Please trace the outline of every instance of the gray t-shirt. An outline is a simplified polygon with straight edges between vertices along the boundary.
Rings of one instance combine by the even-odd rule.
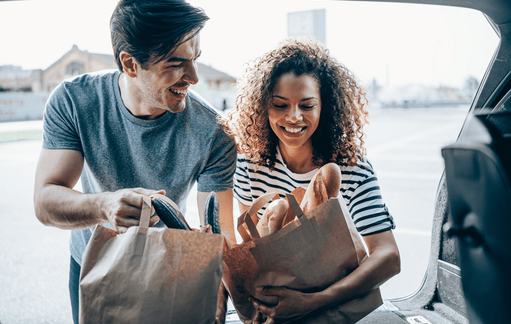
[[[168,197],[175,201],[184,213],[186,199],[191,188],[197,180],[197,191],[225,191],[233,188],[232,176],[235,170],[236,152],[234,140],[226,135],[217,121],[218,115],[212,107],[193,91],[189,91],[186,99],[186,108],[180,113],[165,112],[161,117],[151,120],[140,119],[132,115],[123,104],[118,84],[119,71],[104,71],[96,73],[86,74],[60,84],[54,91],[48,100],[44,114],[43,148],[50,149],[68,149],[82,151],[85,162],[81,177],[83,193],[113,192],[120,189],[141,187],[154,190],[165,189]],[[72,230],[70,246],[72,256],[80,265],[83,252],[94,229]]]

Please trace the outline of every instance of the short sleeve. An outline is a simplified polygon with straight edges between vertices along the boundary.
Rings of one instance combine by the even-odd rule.
[[[82,147],[80,137],[77,130],[76,121],[76,112],[73,106],[73,101],[66,89],[64,83],[61,83],[51,94],[46,104],[43,119],[43,148],[52,149],[70,149],[82,151]]]
[[[395,228],[394,220],[383,201],[381,192],[376,173],[374,172],[370,163],[365,159],[358,162],[356,166],[343,174],[343,181],[346,185],[341,188],[341,192],[345,201],[351,216],[359,233],[363,236],[380,233]]]
[[[197,190],[202,192],[213,191],[225,191],[233,188],[233,176],[236,164],[236,149],[234,140],[230,137],[219,127],[216,134],[212,140],[212,145],[210,145],[210,153],[205,167],[200,174],[197,180]]]
[[[236,167],[236,171],[234,175],[234,198],[244,205],[250,206],[252,203],[252,198],[250,182],[249,171],[247,161],[244,155],[238,155],[237,160]]]

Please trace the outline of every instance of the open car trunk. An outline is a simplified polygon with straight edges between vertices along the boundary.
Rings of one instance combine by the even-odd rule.
[[[500,43],[489,65],[476,95],[457,141],[441,150],[447,166],[438,187],[433,225],[429,263],[422,286],[417,292],[405,298],[387,301],[383,312],[372,312],[358,323],[510,323],[505,306],[510,304],[509,290],[511,286],[508,279],[511,268],[510,256],[507,250],[509,238],[505,234],[511,218],[509,173],[511,169],[509,157],[510,147],[509,142],[511,126],[511,118],[509,112],[511,105],[511,63],[510,58],[511,2],[504,0],[477,1],[469,0],[429,0],[423,1],[406,0],[393,2],[445,5],[469,8],[482,11],[500,38]]]

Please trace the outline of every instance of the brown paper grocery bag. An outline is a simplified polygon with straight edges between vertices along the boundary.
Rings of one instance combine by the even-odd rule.
[[[120,234],[98,224],[84,253],[80,278],[80,323],[215,323],[217,296],[222,276],[222,259],[223,239],[221,235],[173,229],[148,227],[151,210],[151,198],[145,198],[139,227],[130,227],[125,234]]]
[[[257,218],[256,212],[276,195],[266,194],[257,199],[249,209],[238,218],[238,230],[245,242],[224,252],[224,283],[231,296],[234,305],[241,319],[248,322],[256,316],[256,310],[248,300],[249,295],[269,304],[276,304],[278,300],[257,293],[256,286],[280,286],[309,292],[320,291],[349,274],[363,262],[367,256],[363,243],[344,204],[336,198],[332,198],[304,215],[293,193],[287,196],[290,207],[288,214],[293,213],[299,218],[291,222],[277,232],[261,238],[256,230]],[[356,322],[381,305],[382,301],[379,288],[363,297],[310,316],[299,323],[334,323],[347,324]],[[296,197],[304,197],[300,187],[296,193]]]

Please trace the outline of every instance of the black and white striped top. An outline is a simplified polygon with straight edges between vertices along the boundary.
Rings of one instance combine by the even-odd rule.
[[[377,178],[372,166],[366,158],[361,156],[355,166],[344,164],[339,164],[342,176],[340,194],[343,198],[358,231],[362,236],[379,233],[395,228],[394,220],[383,202]],[[296,174],[289,170],[285,164],[279,152],[277,152],[277,160],[274,169],[271,173],[267,167],[257,166],[246,159],[244,155],[238,155],[237,166],[234,178],[234,197],[241,203],[248,206],[263,194],[270,192],[280,193],[283,199],[285,193],[289,193],[299,186],[306,189],[318,169],[302,174]],[[261,217],[266,206],[257,213]]]

